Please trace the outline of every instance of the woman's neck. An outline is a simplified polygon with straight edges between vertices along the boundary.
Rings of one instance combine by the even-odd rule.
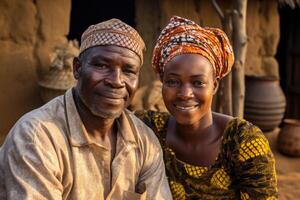
[[[217,135],[215,130],[214,131],[215,127],[213,121],[212,113],[210,112],[209,112],[204,116],[196,123],[190,124],[188,125],[180,124],[176,122],[174,124],[174,132],[179,139],[184,142],[192,144],[195,143],[199,144],[199,142],[208,143],[212,142],[216,139]],[[175,121],[174,117],[173,120]]]

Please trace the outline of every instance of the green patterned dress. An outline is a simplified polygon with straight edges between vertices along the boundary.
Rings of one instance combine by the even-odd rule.
[[[277,183],[275,169],[275,162],[267,140],[262,133],[260,129],[248,122],[242,119],[235,118],[228,123],[224,132],[220,152],[214,164],[208,167],[197,166],[186,163],[176,158],[174,151],[165,145],[166,132],[169,114],[150,111],[136,113],[138,117],[144,121],[155,133],[159,139],[163,149],[167,175],[174,200],[213,199],[235,199],[273,200],[278,199]]]

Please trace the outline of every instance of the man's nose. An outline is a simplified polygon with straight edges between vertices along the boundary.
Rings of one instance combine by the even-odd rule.
[[[125,86],[125,84],[123,78],[122,71],[120,69],[116,69],[112,71],[111,72],[105,80],[107,84],[108,84],[115,88],[120,88]]]
[[[192,86],[191,88],[190,84],[183,84],[178,93],[177,94],[178,97],[184,99],[188,99],[193,97],[194,96]]]

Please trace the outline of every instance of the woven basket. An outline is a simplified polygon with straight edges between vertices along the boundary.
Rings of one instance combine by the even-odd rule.
[[[79,54],[79,50],[76,41],[69,41],[69,42],[58,47],[55,50],[51,55],[50,53],[50,57],[51,62],[49,71],[41,77],[38,83],[41,87],[41,95],[42,99],[46,102],[55,97],[62,94],[67,90],[75,85],[76,81],[73,75],[72,64],[73,58]]]

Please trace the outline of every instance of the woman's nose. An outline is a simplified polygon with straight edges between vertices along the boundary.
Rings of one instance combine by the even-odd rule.
[[[181,98],[185,99],[192,98],[194,96],[193,91],[193,90],[189,84],[186,84],[182,85],[182,86],[180,90],[177,94],[178,97]]]

